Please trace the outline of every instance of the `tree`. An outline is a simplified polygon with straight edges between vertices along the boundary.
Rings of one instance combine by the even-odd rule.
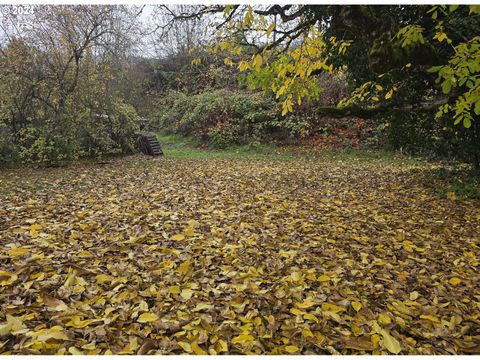
[[[7,127],[19,149],[22,158],[27,161],[56,162],[64,158],[93,154],[119,148],[125,150],[128,146],[125,136],[133,131],[132,125],[127,122],[116,124],[122,116],[118,113],[125,110],[122,100],[118,96],[113,79],[117,78],[120,53],[126,53],[125,40],[131,17],[130,10],[124,7],[104,6],[37,6],[31,14],[19,15],[7,12],[1,23],[4,36],[0,49],[0,76],[2,83],[0,98],[2,121]],[[118,125],[125,125],[121,130]]]
[[[480,29],[479,15],[480,7],[475,5],[465,6],[372,6],[368,5],[354,6],[281,5],[266,6],[206,6],[193,13],[172,13],[172,20],[182,20],[213,14],[223,13],[221,20],[213,19],[210,25],[213,30],[214,50],[247,55],[237,64],[242,71],[250,70],[249,85],[275,94],[283,103],[283,114],[292,111],[295,103],[300,104],[303,100],[318,97],[321,91],[314,76],[321,72],[332,72],[343,65],[347,66],[359,86],[341,106],[354,104],[399,107],[415,104],[425,106],[424,101],[435,99],[426,106],[436,107],[443,102],[442,113],[453,111],[457,123],[462,122],[466,127],[470,127],[473,117],[472,113],[480,114],[478,36]],[[442,97],[439,86],[435,86],[434,72],[438,74],[441,89],[446,96]],[[256,50],[252,53],[245,52],[245,48]]]
[[[188,54],[191,49],[206,43],[205,28],[208,24],[206,19],[201,17],[193,17],[186,19],[180,19],[175,13],[186,14],[194,13],[201,10],[202,6],[186,5],[176,5],[174,12],[168,6],[162,5],[154,7],[151,19],[153,27],[150,32],[153,47],[158,57],[162,58],[171,57]],[[177,21],[170,21],[171,17],[176,17]]]

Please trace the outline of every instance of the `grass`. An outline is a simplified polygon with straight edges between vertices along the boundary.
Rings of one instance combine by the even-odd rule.
[[[206,159],[239,160],[258,160],[320,162],[339,162],[378,163],[388,165],[410,166],[408,171],[416,173],[425,187],[429,188],[437,198],[442,199],[453,197],[462,200],[474,199],[480,202],[480,174],[472,174],[469,167],[464,164],[456,163],[440,164],[429,162],[423,159],[406,156],[389,151],[381,150],[355,149],[347,148],[339,150],[327,150],[319,151],[312,148],[297,146],[277,146],[273,144],[263,144],[259,143],[246,145],[237,145],[222,149],[207,148],[195,139],[176,135],[159,133],[157,136],[162,146],[165,156],[172,158],[197,160]]]
[[[294,146],[281,146],[258,143],[246,145],[237,145],[222,149],[207,148],[195,139],[176,135],[161,133],[157,135],[165,155],[168,158],[192,160],[260,160],[296,162],[316,162],[325,163],[336,162],[340,165],[344,163],[376,163],[374,164],[405,166],[406,171],[414,172],[426,188],[430,188],[437,198],[444,199],[453,196],[461,200],[472,199],[480,201],[480,175],[471,173],[470,168],[464,164],[448,164],[428,162],[422,159],[405,156],[390,151],[346,148],[339,150],[326,150],[320,151],[310,147]],[[29,167],[22,166],[4,173],[0,182],[0,195],[6,195],[12,190],[12,183],[17,182],[16,172],[23,168],[28,172],[35,171]],[[23,182],[23,188],[38,190],[44,187],[41,181]],[[74,161],[75,166],[88,166],[88,164],[96,164],[90,159]],[[142,167],[149,168],[149,162],[142,162]],[[67,163],[67,167],[73,165]]]
[[[433,168],[425,171],[421,174],[423,184],[434,192],[435,196],[440,199],[455,198],[462,200],[472,199],[480,203],[480,175],[478,172],[474,173],[471,169],[467,167],[458,166],[453,168],[441,167]]]
[[[245,145],[234,145],[224,149],[217,149],[202,147],[200,143],[194,139],[177,135],[159,133],[157,137],[162,146],[165,155],[169,157],[193,159],[222,159],[226,160],[235,159],[255,159],[287,161],[358,161],[363,162],[376,161],[389,163],[406,164],[412,164],[417,163],[421,160],[399,155],[392,152],[379,150],[349,149],[318,151],[312,148],[297,146],[279,146],[272,144],[267,144],[257,143]]]

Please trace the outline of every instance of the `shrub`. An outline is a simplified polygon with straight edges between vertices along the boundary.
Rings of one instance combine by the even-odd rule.
[[[415,112],[395,112],[386,117],[388,125],[386,128],[387,144],[394,149],[400,149],[407,154],[428,156],[434,158],[446,158],[469,162],[475,164],[480,156],[480,124],[477,122],[473,123],[471,128],[467,129],[460,125],[453,125],[451,118],[435,119],[433,112],[423,111],[424,112],[417,111]]]
[[[33,163],[44,165],[55,165],[61,162],[87,156],[98,156],[112,154],[127,153],[132,151],[135,143],[135,137],[134,133],[138,128],[139,118],[134,108],[120,100],[113,99],[111,108],[99,113],[86,108],[81,108],[78,112],[43,121],[37,118],[32,118],[20,129],[15,133],[5,125],[0,129],[0,164],[12,164],[16,162]]]
[[[271,128],[279,125],[275,102],[272,100],[257,93],[232,91],[224,89],[206,91],[196,95],[190,96],[180,92],[172,91],[158,101],[158,109],[149,123],[149,129],[156,131],[161,131],[195,137],[215,147],[224,147],[230,144],[242,144],[265,138]]]
[[[16,145],[12,136],[7,127],[0,124],[0,165],[10,165],[20,160],[19,151],[18,145]]]

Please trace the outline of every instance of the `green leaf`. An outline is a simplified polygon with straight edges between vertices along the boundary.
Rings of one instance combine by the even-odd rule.
[[[459,6],[458,4],[454,4],[449,6],[449,10],[450,12],[454,12]]]
[[[441,69],[442,69],[443,66],[439,65],[441,66],[434,66],[427,69],[427,72],[430,73],[437,72]]]
[[[469,5],[469,10],[470,8],[469,14],[473,13],[480,14],[480,5]]]
[[[476,115],[480,115],[480,100],[479,100],[475,103],[474,112]]]
[[[463,120],[463,124],[465,128],[470,128],[471,126],[471,120],[468,118],[464,118]]]
[[[451,85],[452,85],[450,80],[445,80],[442,85],[442,91],[444,94],[448,94],[449,93],[451,89]]]

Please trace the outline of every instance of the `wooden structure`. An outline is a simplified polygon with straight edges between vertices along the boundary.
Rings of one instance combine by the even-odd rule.
[[[157,138],[155,134],[149,132],[141,131],[136,133],[137,137],[137,146],[144,154],[152,156],[158,156],[163,155],[163,152]]]

